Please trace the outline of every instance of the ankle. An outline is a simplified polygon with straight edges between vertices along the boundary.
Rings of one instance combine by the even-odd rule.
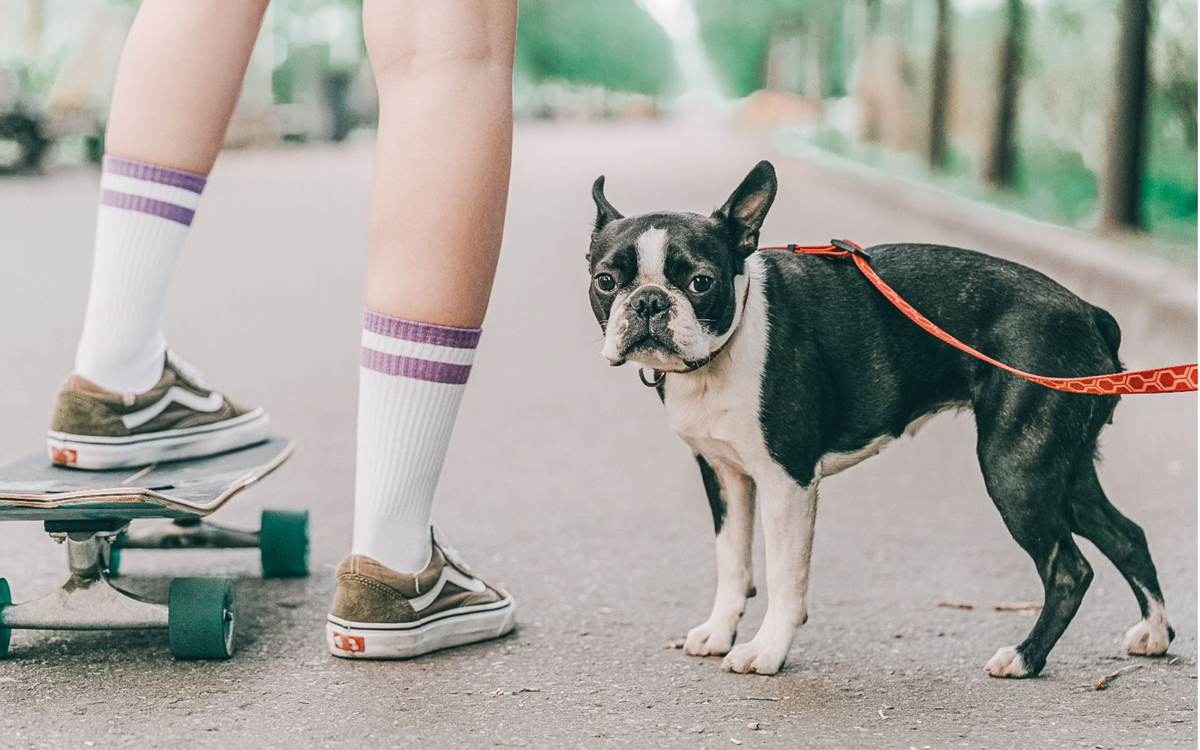
[[[431,529],[427,522],[401,518],[367,510],[356,512],[352,553],[370,557],[392,571],[414,575],[424,571],[429,565],[433,556]]]
[[[167,347],[161,336],[133,347],[118,344],[100,345],[90,341],[85,333],[76,354],[74,372],[104,389],[116,393],[141,394],[153,388],[161,379],[164,369]]]

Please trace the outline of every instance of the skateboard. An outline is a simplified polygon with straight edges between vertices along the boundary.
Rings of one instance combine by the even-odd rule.
[[[175,578],[171,583],[167,604],[152,602],[114,586],[111,579],[117,575],[122,549],[259,548],[264,577],[294,577],[308,575],[308,511],[264,510],[258,532],[213,524],[206,517],[223,506],[230,498],[270,474],[291,456],[295,444],[288,438],[272,437],[259,444],[215,456],[125,469],[89,471],[54,466],[41,452],[0,468],[0,521],[42,521],[50,536],[67,547],[70,577],[58,590],[37,599],[13,605],[8,581],[0,577],[0,659],[7,655],[12,629],[51,629],[84,630],[167,628],[172,655],[179,659],[225,659],[233,654],[236,613],[232,580],[225,578]],[[130,529],[132,520],[165,519],[149,526]]]

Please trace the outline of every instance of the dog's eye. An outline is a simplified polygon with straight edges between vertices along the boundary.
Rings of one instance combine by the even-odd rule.
[[[616,286],[615,278],[611,275],[606,273],[601,273],[596,276],[594,280],[596,287],[603,292],[611,292]]]
[[[690,291],[697,293],[702,293],[708,291],[711,287],[713,280],[712,276],[698,275],[692,279],[688,287]]]

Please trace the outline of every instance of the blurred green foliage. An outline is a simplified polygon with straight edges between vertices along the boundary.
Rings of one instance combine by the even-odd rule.
[[[782,25],[798,26],[812,42],[814,56],[820,58],[828,78],[822,96],[845,96],[847,63],[846,56],[845,23],[848,3],[819,0],[756,0],[752,2],[731,2],[727,0],[695,0],[694,5],[704,45],[725,87],[723,94],[736,97],[745,96],[764,87],[766,61],[773,31]]]
[[[811,6],[815,4],[809,0],[760,0],[756,2],[732,3],[725,0],[696,0],[695,7],[704,44],[726,89],[724,93],[734,96],[744,96],[762,87],[765,79],[764,71],[772,27],[779,21],[807,17]]]
[[[1000,46],[1005,27],[1004,2],[952,1],[952,66],[947,160],[938,175],[921,174],[1049,221],[1085,226],[1095,222],[1106,136],[1105,121],[1115,44],[1117,0],[1026,0],[1025,54],[1017,113],[1013,185],[1002,194],[978,184],[990,142]],[[927,123],[935,4],[930,0],[754,0],[692,0],[703,45],[726,95],[740,98],[764,87],[772,40],[784,34],[801,35],[805,52],[802,64],[819,71],[815,88],[810,74],[796,94],[832,100],[857,97],[864,73],[857,67],[871,38],[888,38],[893,55],[894,100],[905,104],[883,116],[900,120],[901,142],[888,141],[896,152],[920,152]],[[559,79],[651,94],[676,94],[678,82],[669,39],[635,0],[599,3],[582,0],[522,0],[518,50],[518,68],[533,80]],[[1196,0],[1154,0],[1155,23],[1151,31],[1152,85],[1149,99],[1142,201],[1145,228],[1167,239],[1194,242],[1197,222],[1196,117]],[[807,131],[810,144],[905,174],[920,170],[919,159],[888,157],[876,144],[862,143],[855,118],[832,118]]]
[[[518,39],[515,65],[519,73],[536,82],[557,79],[652,95],[670,91],[677,79],[671,43],[663,29],[633,0],[617,0],[565,2],[561,0],[521,0],[519,7]]]
[[[919,157],[929,113],[929,81],[933,39],[932,2],[886,3],[879,35],[891,40],[899,106],[889,109],[884,117],[905,121],[889,124],[903,135],[890,141],[892,154],[878,144],[861,142],[858,120],[833,118],[804,131],[803,140],[822,149],[911,178],[936,182],[958,193],[1004,205],[1043,220],[1083,227],[1095,225],[1100,193],[1099,176],[1104,164],[1119,0],[1046,0],[1026,3],[1025,49],[1015,137],[1014,181],[1009,191],[990,190],[979,181],[992,132],[1000,48],[1005,22],[1003,3],[955,2],[953,20],[949,152],[941,170],[931,175]],[[1151,85],[1147,103],[1145,154],[1141,196],[1144,228],[1165,240],[1194,244],[1197,236],[1196,0],[1156,0],[1150,52]],[[851,98],[864,76],[880,73],[876,69],[851,82]]]

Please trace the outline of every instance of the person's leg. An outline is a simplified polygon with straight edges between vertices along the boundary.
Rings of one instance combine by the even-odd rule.
[[[505,217],[511,157],[512,129],[512,69],[517,13],[517,0],[447,0],[408,2],[365,0],[364,9],[365,39],[379,94],[379,127],[369,218],[368,308],[381,314],[445,326],[476,328],[483,322],[499,252]]]
[[[220,150],[268,0],[144,0],[129,35],[118,70],[106,136],[107,141],[96,230],[93,271],[82,334],[76,354],[75,372],[60,398],[48,440],[52,461],[84,468],[101,468],[206,454],[261,440],[268,426],[265,413],[240,409],[209,389],[176,360],[169,361],[160,322],[170,278],[210,170]],[[159,439],[170,430],[171,440]]]
[[[517,0],[432,0],[400,3],[393,0],[365,0],[365,37],[380,97],[380,122],[371,200],[366,315],[361,366],[353,554],[342,563],[327,632],[331,652],[340,656],[398,658],[503,635],[514,625],[512,598],[474,577],[450,549],[431,539],[431,505],[490,294],[502,234],[510,167],[512,126],[511,91]]]
[[[126,43],[116,79],[106,136],[107,152],[97,226],[93,274],[83,332],[76,357],[76,372],[110,391],[140,393],[155,385],[161,373],[166,349],[159,323],[170,278],[206,179],[221,148],[268,0],[147,0],[141,6]]]
[[[364,5],[365,38],[379,94],[379,129],[369,217],[368,310],[361,383],[354,549],[404,573],[422,570],[430,556],[429,527],[432,499],[489,296],[502,236],[510,168],[512,128],[512,65],[516,18],[516,0],[411,2],[368,0]]]

